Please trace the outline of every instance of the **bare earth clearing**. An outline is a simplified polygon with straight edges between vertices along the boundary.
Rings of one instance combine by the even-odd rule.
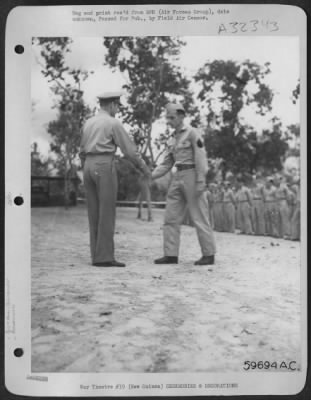
[[[116,232],[116,258],[127,263],[127,268],[97,268],[90,265],[87,213],[84,205],[66,211],[61,208],[32,209],[32,370],[38,372],[216,372],[243,371],[244,361],[295,361],[300,365],[300,243],[264,237],[256,237],[216,232],[218,254],[215,267],[194,267],[193,262],[201,256],[194,228],[182,227],[180,263],[176,265],[155,266],[153,259],[162,256],[162,234],[163,210],[154,210],[154,222],[136,220],[136,209],[118,208]]]

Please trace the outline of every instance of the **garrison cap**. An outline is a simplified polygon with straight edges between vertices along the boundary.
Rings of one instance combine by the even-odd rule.
[[[177,103],[168,103],[166,106],[166,111],[168,112],[172,111],[176,111],[176,112],[180,111],[184,113],[185,113],[185,110],[183,106],[181,105],[183,104]]]
[[[123,92],[121,91],[116,91],[112,92],[104,92],[100,93],[97,97],[100,101],[100,99],[106,100],[113,99],[119,99],[123,94]]]

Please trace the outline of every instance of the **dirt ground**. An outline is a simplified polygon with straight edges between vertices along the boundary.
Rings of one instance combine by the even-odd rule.
[[[118,208],[115,242],[117,259],[126,262],[127,268],[97,268],[90,265],[88,224],[85,206],[80,206],[66,211],[61,208],[32,208],[32,370],[38,372],[214,372],[243,371],[244,361],[296,362],[300,366],[300,243],[285,240],[216,232],[217,250],[216,264],[211,267],[194,266],[193,262],[201,256],[194,228],[186,226],[182,228],[180,263],[176,265],[154,265],[153,260],[162,255],[162,232],[163,210],[154,210],[154,222],[136,220],[136,209]]]

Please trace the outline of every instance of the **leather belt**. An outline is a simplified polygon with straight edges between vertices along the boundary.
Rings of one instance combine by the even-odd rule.
[[[175,167],[176,167],[178,171],[186,170],[190,169],[194,169],[195,168],[195,164],[176,164]]]
[[[101,153],[86,153],[86,157],[109,157],[111,158],[115,156],[115,153],[113,152],[105,152]]]

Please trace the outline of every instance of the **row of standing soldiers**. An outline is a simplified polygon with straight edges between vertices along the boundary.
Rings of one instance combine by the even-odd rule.
[[[237,231],[244,234],[264,235],[293,240],[300,240],[300,185],[298,180],[288,185],[283,178],[270,178],[256,179],[250,185],[246,185],[244,181],[238,180],[236,184],[231,183],[227,181],[221,184],[209,183],[206,193],[209,204],[209,216],[211,225],[215,231],[235,233]]]

